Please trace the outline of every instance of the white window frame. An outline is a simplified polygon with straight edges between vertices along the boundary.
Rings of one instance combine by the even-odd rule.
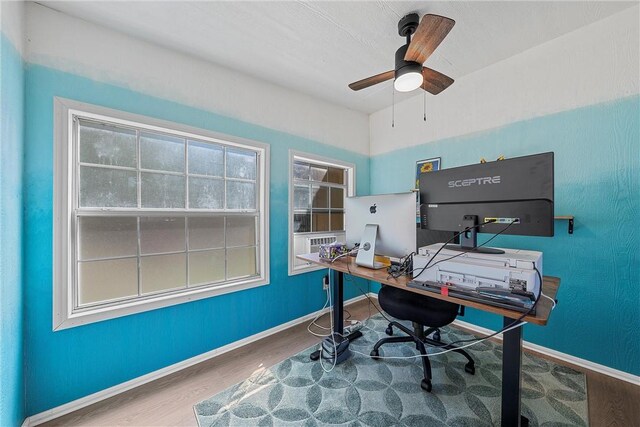
[[[294,161],[304,161],[316,164],[346,169],[347,175],[346,197],[355,197],[356,185],[356,166],[352,163],[304,152],[293,150],[289,150],[288,199],[288,275],[290,276],[307,273],[325,268],[314,264],[303,267],[299,266],[296,268],[294,262],[295,255],[294,250],[294,238],[293,225],[294,221],[293,194],[294,190],[293,165]],[[315,232],[303,233],[311,236],[315,234],[319,235],[332,233],[331,231],[313,233]]]
[[[184,125],[62,98],[54,97],[54,180],[53,267],[53,327],[54,331],[201,299],[252,288],[269,284],[269,178],[270,152],[269,145],[251,140],[230,136]],[[75,182],[73,176],[76,151],[73,138],[74,120],[78,116],[153,131],[167,133],[226,146],[250,149],[257,153],[257,205],[259,230],[257,234],[258,257],[257,262],[258,275],[250,278],[230,281],[156,295],[125,301],[120,304],[74,309],[75,251],[75,226],[76,216],[74,209]],[[185,208],[183,212],[193,212]]]

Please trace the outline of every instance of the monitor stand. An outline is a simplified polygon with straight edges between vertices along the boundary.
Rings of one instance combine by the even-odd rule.
[[[465,215],[463,218],[462,227],[470,229],[460,234],[460,245],[453,244],[449,244],[445,246],[446,249],[464,252],[468,252],[490,254],[504,254],[504,250],[487,247],[477,247],[477,241],[478,217],[475,215]]]
[[[373,269],[381,269],[386,267],[385,264],[375,261],[375,250],[377,237],[378,225],[376,224],[367,224],[363,233],[356,258],[356,263],[357,265]]]

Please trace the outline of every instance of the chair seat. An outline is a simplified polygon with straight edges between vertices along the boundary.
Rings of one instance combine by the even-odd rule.
[[[458,316],[459,305],[404,290],[391,286],[383,286],[379,292],[378,297],[379,302],[384,311],[388,313],[395,318],[415,322],[427,327],[432,327],[439,328],[448,325]]]

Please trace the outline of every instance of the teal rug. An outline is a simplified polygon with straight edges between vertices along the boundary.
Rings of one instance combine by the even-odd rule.
[[[309,355],[316,347],[308,349],[270,368],[257,371],[249,378],[194,406],[199,426],[327,426],[489,426],[500,425],[501,367],[501,345],[486,341],[466,349],[476,361],[476,375],[470,375],[464,372],[465,358],[453,352],[431,357],[433,391],[427,394],[419,386],[423,375],[421,362],[418,358],[373,361],[370,357],[357,353],[329,373],[324,372],[320,364],[309,360]],[[531,426],[587,426],[586,378],[582,373],[524,353],[523,358],[522,413],[529,418]],[[362,337],[351,343],[351,348],[367,355],[376,341],[385,336],[386,320],[378,314],[365,321]],[[380,356],[409,356],[417,354],[414,344],[387,344],[381,348]],[[474,337],[456,328],[443,328],[441,334],[443,341],[449,342]]]

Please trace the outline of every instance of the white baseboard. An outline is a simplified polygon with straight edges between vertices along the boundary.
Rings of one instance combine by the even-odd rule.
[[[92,394],[31,416],[24,420],[22,427],[35,426],[62,416],[111,397],[155,380],[197,364],[284,330],[314,318],[319,314],[328,312],[330,308],[326,308],[309,314],[245,338],[174,364]],[[345,301],[345,305],[365,299],[367,295],[362,295]]]
[[[640,385],[640,377],[623,371],[618,370],[599,364],[564,353],[536,344],[525,341],[523,341],[523,347],[559,360],[564,361],[583,368],[622,380],[636,385]],[[496,331],[459,320],[455,320],[451,325],[461,327],[485,335],[489,335]],[[498,335],[495,339],[502,340],[502,335]]]

